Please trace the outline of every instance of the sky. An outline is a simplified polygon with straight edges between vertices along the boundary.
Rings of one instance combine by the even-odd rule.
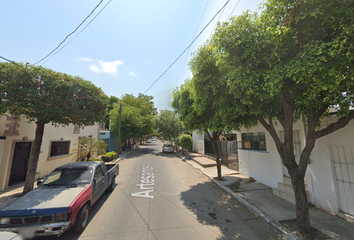
[[[153,96],[155,105],[158,110],[165,109],[171,109],[172,95],[173,90],[191,76],[188,65],[192,53],[211,36],[218,21],[223,22],[228,20],[230,16],[237,16],[247,10],[256,11],[262,0],[126,0],[103,0],[93,13],[74,33],[70,35],[62,45],[48,57],[40,61],[56,48],[69,34],[73,32],[101,1],[101,0],[1,0],[0,15],[0,56],[13,61],[34,64],[72,75],[79,76],[101,88],[109,96],[115,96],[119,98],[126,94],[132,94],[137,97],[140,92]],[[227,2],[226,6],[205,29],[189,49],[185,50],[215,15]],[[172,66],[171,65],[184,51],[186,51]],[[149,88],[159,77],[159,79],[149,90]]]

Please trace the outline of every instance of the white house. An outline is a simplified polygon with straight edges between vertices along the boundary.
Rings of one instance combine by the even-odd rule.
[[[199,133],[196,131],[195,130],[192,134],[193,142],[192,151],[197,152],[203,155],[204,155],[204,133]]]
[[[347,126],[317,140],[310,157],[310,163],[307,170],[305,178],[308,190],[309,202],[328,211],[352,221],[354,220],[354,119]],[[274,142],[270,135],[261,124],[256,125],[258,126],[248,129],[243,128],[238,134],[237,139],[242,142],[243,148],[238,150],[239,156],[239,170],[240,174],[251,177],[260,182],[273,188],[273,193],[291,202],[295,203],[294,195],[288,173],[286,169],[282,164]],[[301,121],[294,124],[294,156],[298,159],[305,142],[304,126]],[[334,117],[326,119],[322,122],[323,126],[328,124],[334,121]],[[281,139],[283,139],[283,133],[279,125],[277,131]]]
[[[12,117],[2,116],[0,119],[0,191],[17,184],[24,182],[25,178],[31,145],[35,137],[36,123],[28,123],[27,119],[21,117],[17,119]],[[44,135],[37,169],[36,178],[43,177],[50,173],[54,168],[72,161],[74,156],[69,154],[78,147],[78,137],[91,135],[95,138],[98,138],[99,124],[82,129],[78,126],[70,125],[66,127],[56,127],[51,124],[46,124],[44,130]]]

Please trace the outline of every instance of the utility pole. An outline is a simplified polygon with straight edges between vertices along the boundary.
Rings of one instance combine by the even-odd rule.
[[[119,159],[120,149],[120,141],[121,125],[121,119],[122,107],[122,103],[120,103],[119,114],[119,121],[118,136],[118,145],[117,156]]]

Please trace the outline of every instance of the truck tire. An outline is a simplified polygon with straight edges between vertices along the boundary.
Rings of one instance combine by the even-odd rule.
[[[77,215],[76,218],[75,222],[73,226],[73,230],[78,233],[82,233],[84,231],[88,224],[88,220],[90,208],[89,208],[88,204],[85,204],[80,210]]]
[[[117,177],[113,176],[112,181],[107,190],[110,192],[112,192],[114,190],[115,186],[115,178]]]

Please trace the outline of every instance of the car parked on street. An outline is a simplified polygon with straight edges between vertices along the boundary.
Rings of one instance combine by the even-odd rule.
[[[173,145],[171,144],[163,144],[162,148],[162,152],[165,153],[173,153],[174,151]]]
[[[145,142],[150,143],[152,142],[151,139],[149,139]]]
[[[38,187],[19,198],[1,210],[0,215],[0,231],[9,231],[18,233],[25,238],[30,238],[34,236],[60,235],[70,227],[76,232],[82,232],[88,224],[88,218],[91,207],[101,196],[106,191],[113,191],[115,187],[115,179],[119,173],[119,164],[89,161],[71,163],[58,167],[52,172],[42,181],[37,182]]]

